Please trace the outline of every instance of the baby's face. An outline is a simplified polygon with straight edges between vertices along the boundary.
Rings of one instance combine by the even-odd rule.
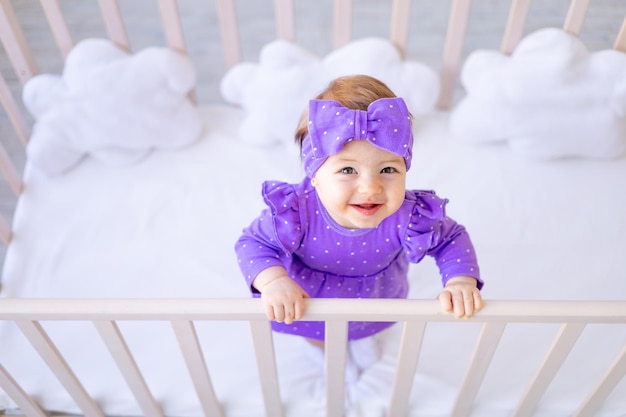
[[[375,227],[387,217],[396,212],[404,202],[406,183],[406,165],[402,157],[379,148],[364,140],[356,140],[347,143],[340,152],[329,157],[311,179],[320,200],[332,218],[340,225],[349,229],[370,228]]]

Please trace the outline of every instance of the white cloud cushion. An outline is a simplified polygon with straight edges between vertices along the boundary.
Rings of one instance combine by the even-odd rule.
[[[261,51],[258,63],[245,62],[235,66],[222,78],[221,91],[226,101],[240,106],[247,111],[238,135],[244,140],[261,146],[279,143],[292,143],[295,130],[301,115],[310,99],[314,98],[333,79],[343,75],[366,74],[379,79],[387,84],[395,94],[404,98],[410,111],[415,115],[429,113],[434,107],[439,94],[439,79],[437,73],[419,62],[404,60],[390,41],[378,38],[367,38],[354,41],[322,58],[296,44],[280,40],[269,43]]]
[[[155,148],[177,148],[191,143],[200,137],[203,125],[196,106],[189,100],[188,93],[193,89],[196,79],[195,69],[189,59],[167,48],[150,47],[132,55],[115,46],[111,41],[103,39],[87,39],[78,43],[68,54],[62,75],[43,74],[30,79],[23,91],[24,103],[36,120],[27,152],[28,158],[35,166],[48,175],[57,175],[72,169],[87,155],[114,164],[131,164],[140,160]]]
[[[461,80],[467,94],[453,110],[450,128],[457,138],[468,143],[485,143],[507,141],[512,150],[531,158],[550,159],[569,157],[610,158],[620,157],[626,150],[626,54],[615,50],[605,50],[591,53],[578,38],[560,29],[547,28],[528,34],[509,57],[497,51],[479,50],[469,56],[462,69]]]

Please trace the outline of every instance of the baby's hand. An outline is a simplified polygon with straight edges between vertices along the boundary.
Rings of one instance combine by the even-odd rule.
[[[272,279],[266,283],[260,288],[262,302],[264,306],[267,318],[279,322],[284,322],[289,325],[295,320],[301,319],[304,314],[304,299],[309,297],[307,293],[295,282],[288,276],[281,276]]]
[[[446,285],[439,295],[439,300],[444,311],[448,313],[454,313],[456,318],[469,318],[483,307],[483,302],[481,294],[476,285],[477,282],[475,278],[467,276],[456,276],[447,281]]]

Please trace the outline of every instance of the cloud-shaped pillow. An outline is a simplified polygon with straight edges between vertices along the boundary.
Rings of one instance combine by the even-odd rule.
[[[549,159],[568,157],[611,158],[620,157],[626,150],[626,54],[615,50],[606,50],[590,53],[578,38],[560,29],[547,28],[531,33],[522,40],[510,57],[495,51],[476,51],[469,56],[462,70],[461,81],[467,94],[452,111],[450,122],[451,131],[460,139],[469,143],[484,143],[506,141],[513,150],[532,158]]]
[[[31,138],[27,148],[27,155],[32,164],[49,175],[61,174],[75,166],[87,155],[115,164],[131,164],[137,162],[155,148],[175,148],[187,145],[199,138],[203,125],[197,107],[188,99],[188,93],[194,88],[196,77],[195,69],[188,58],[167,48],[149,47],[132,56],[105,39],[87,39],[78,43],[69,53],[61,76],[48,74],[39,75],[28,81],[23,90],[24,103],[36,120]]]
[[[240,106],[247,111],[239,132],[241,140],[260,145],[283,143],[292,144],[295,130],[301,115],[310,100],[323,90],[331,80],[340,76],[358,74],[366,74],[382,80],[399,96],[404,98],[410,111],[417,116],[434,110],[439,93],[440,85],[437,73],[419,62],[403,60],[398,51],[389,40],[375,38],[367,38],[351,42],[321,58],[296,44],[280,40],[269,43],[261,51],[258,63],[242,63],[235,66],[225,74],[221,84],[221,92],[226,101]]]

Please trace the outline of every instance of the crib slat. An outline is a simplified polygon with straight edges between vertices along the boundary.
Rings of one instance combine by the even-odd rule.
[[[168,47],[182,54],[186,54],[187,53],[181,19],[176,0],[158,0],[160,14]],[[189,96],[190,100],[195,104],[197,100],[194,91],[190,91]]]
[[[26,41],[13,9],[9,0],[0,0],[0,39],[12,65],[16,74],[22,85],[34,75],[39,73],[31,52],[27,45]]]
[[[500,51],[505,54],[511,54],[523,36],[523,32],[530,7],[531,0],[513,0],[509,13],[502,42],[500,47]]]
[[[266,320],[252,320],[250,323],[257,365],[259,373],[262,391],[266,408],[266,415],[280,417],[284,415],[278,381],[278,375],[273,344],[271,324]]]
[[[334,5],[334,27],[333,25],[334,38],[333,47],[336,49],[341,47],[350,42],[352,35],[352,18],[353,0],[335,0]]]
[[[158,0],[159,9],[162,22],[168,47],[178,52],[185,54],[186,50],[185,41],[178,6],[176,0]]]
[[[17,405],[25,415],[35,417],[46,417],[47,415],[33,399],[21,388],[4,367],[0,363],[0,386]]]
[[[622,23],[620,30],[613,47],[614,49],[622,52],[626,52],[626,17],[625,17]]]
[[[42,0],[41,4],[54,37],[63,57],[65,58],[74,45],[74,43],[68,26],[61,8],[59,0]]]
[[[615,387],[626,374],[626,347],[624,347],[592,392],[577,411],[573,417],[592,417],[597,410]]]
[[[205,416],[212,416],[223,417],[224,414],[213,388],[206,364],[197,336],[193,323],[189,321],[172,321],[171,324],[175,333],[189,372],[193,382]]]
[[[124,377],[144,414],[157,417],[162,417],[163,413],[151,394],[127,345],[116,323],[112,321],[94,321],[93,323],[118,366],[118,368]]]
[[[118,46],[128,51],[131,50],[129,41],[118,4],[116,0],[98,0],[107,33],[110,39]]]
[[[28,134],[28,129],[16,102],[11,93],[4,79],[0,73],[0,101],[17,133],[19,138],[23,145],[26,145]],[[0,170],[3,174],[7,182],[16,197],[19,195],[23,187],[23,183],[20,174],[12,161],[4,145],[0,142]]]
[[[585,18],[588,7],[590,3],[590,0],[572,0],[566,18],[563,29],[569,33],[577,36],[580,32]]]
[[[87,417],[104,417],[104,415],[95,402],[89,395],[58,350],[39,322],[33,321],[18,320],[16,323],[24,335],[46,363],[49,368],[55,375],[79,407]]]
[[[451,104],[458,71],[460,64],[464,39],[470,12],[471,0],[454,0],[452,6],[447,28],[446,39],[440,77],[441,79],[441,90],[438,102],[438,108],[443,109],[448,108]]]
[[[537,404],[548,387],[580,335],[585,327],[585,323],[569,323],[562,325],[558,333],[548,351],[534,378],[524,396],[518,405],[513,415],[516,417],[522,417],[531,416]]]
[[[4,146],[0,146],[0,169],[3,173],[9,185],[16,196],[20,194],[23,187],[23,184],[18,173],[9,156]]]
[[[26,145],[30,136],[30,131],[25,120],[13,95],[10,90],[8,85],[1,73],[0,75],[0,102],[5,110],[22,144]]]
[[[410,24],[409,24],[411,13],[411,6],[412,2],[409,0],[393,0],[390,40],[398,48],[403,58],[406,54],[407,46]]]
[[[294,0],[274,0],[275,16],[277,31],[277,38],[288,41],[293,42],[296,40],[295,29],[295,19]]]
[[[505,323],[499,323],[486,323],[484,324],[467,371],[465,378],[458,395],[453,411],[452,416],[457,417],[469,415],[475,398],[482,384],[485,375],[500,341],[502,335],[505,328]]]
[[[426,326],[426,322],[406,321],[403,326],[395,378],[393,387],[388,417],[399,417],[408,415],[408,403],[413,382],[421,350],[421,347]]]
[[[325,328],[326,387],[327,407],[326,417],[342,417],[344,414],[345,392],[345,375],[347,352],[348,322],[344,321],[326,321]]]
[[[234,0],[217,0],[217,11],[220,24],[222,40],[222,45],[227,66],[231,67],[241,61],[241,46],[238,28],[238,22],[236,12],[235,4]]]
[[[11,228],[8,223],[8,222],[4,216],[4,215],[0,214],[0,238],[6,246],[7,245],[9,244],[12,238],[12,233]]]

